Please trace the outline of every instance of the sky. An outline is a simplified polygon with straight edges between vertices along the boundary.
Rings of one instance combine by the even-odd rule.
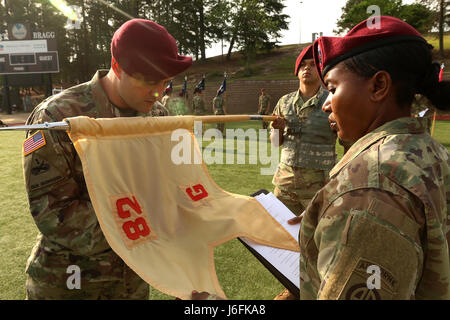
[[[312,33],[318,33],[322,32],[324,36],[335,36],[333,30],[336,29],[336,22],[341,16],[342,12],[342,8],[348,0],[283,0],[285,7],[282,13],[289,15],[289,21],[288,30],[284,30],[280,39],[278,45],[284,45],[312,42]],[[222,53],[220,43],[205,51],[208,58]],[[403,0],[403,4],[409,4],[415,0]],[[228,43],[225,43],[224,54],[228,52]]]

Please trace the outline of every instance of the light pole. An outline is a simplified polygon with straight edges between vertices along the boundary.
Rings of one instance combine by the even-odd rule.
[[[301,37],[302,28],[301,23],[302,22],[301,20],[301,16],[302,14],[301,9],[303,2],[304,1],[300,1],[299,4],[299,8],[300,6],[299,11],[300,15],[299,24],[299,44],[303,43],[302,42]]]

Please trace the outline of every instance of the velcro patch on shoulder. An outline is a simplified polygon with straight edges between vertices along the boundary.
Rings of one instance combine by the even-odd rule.
[[[366,259],[360,258],[345,285],[340,296],[340,299],[351,300],[386,300],[390,299],[394,296],[396,287],[398,282],[388,270]]]
[[[23,155],[26,156],[36,150],[46,145],[46,142],[45,137],[41,129],[28,138],[23,142]]]

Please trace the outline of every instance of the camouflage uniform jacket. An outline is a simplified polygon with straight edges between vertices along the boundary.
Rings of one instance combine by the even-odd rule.
[[[330,182],[317,193],[309,205],[303,219],[299,236],[300,250],[300,299],[450,299],[449,233],[450,219],[450,189],[449,152],[426,132],[424,119],[401,118],[387,123],[359,139],[330,172]]]
[[[155,102],[150,112],[150,115],[154,117],[163,116],[168,116],[169,114],[169,112],[167,108],[158,101],[156,102]]]
[[[213,106],[215,110],[215,114],[219,114],[220,115],[224,114],[224,110],[223,108],[224,104],[224,100],[222,96],[220,95],[215,97],[214,96],[213,102]]]
[[[267,112],[265,112],[267,107],[268,107],[270,100],[270,96],[269,96],[266,94],[259,96],[259,100],[258,113],[261,114],[266,114],[270,111],[268,109]]]
[[[299,91],[290,93],[282,97],[278,102],[272,114],[283,116],[286,120],[286,126],[283,135],[283,142],[280,162],[292,167],[309,168],[325,170],[329,170],[335,165],[336,161],[335,145],[337,136],[335,132],[330,129],[328,120],[328,116],[321,108],[329,92],[320,87],[316,95],[311,98],[307,101],[303,101]]]
[[[197,95],[195,95],[192,100],[192,110],[194,113],[199,115],[204,113],[205,111],[205,105],[203,100],[201,96]]]
[[[92,281],[120,280],[123,276],[123,262],[111,249],[102,232],[91,203],[85,182],[81,162],[67,134],[60,131],[43,130],[46,145],[23,157],[23,166],[26,189],[31,213],[40,232],[37,243],[28,260],[26,271],[33,278],[58,283],[67,277],[66,269],[69,265],[76,264],[82,269],[82,280]],[[106,74],[108,70],[99,70],[90,81],[65,90],[59,94],[48,98],[35,108],[27,120],[27,124],[61,121],[65,118],[84,115],[95,118],[109,118],[121,116],[136,116],[138,112],[118,108],[113,106],[100,85],[99,78]]]

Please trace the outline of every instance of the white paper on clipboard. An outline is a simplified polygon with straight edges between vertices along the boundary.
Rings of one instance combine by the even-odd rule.
[[[257,244],[249,239],[242,237],[240,239],[255,250],[277,269],[280,272],[295,285],[299,288],[299,252],[296,252]],[[269,193],[267,194],[260,194],[255,197],[274,218],[296,239],[298,239],[300,224],[290,225],[286,222],[295,216],[281,201],[277,199],[273,193]]]

